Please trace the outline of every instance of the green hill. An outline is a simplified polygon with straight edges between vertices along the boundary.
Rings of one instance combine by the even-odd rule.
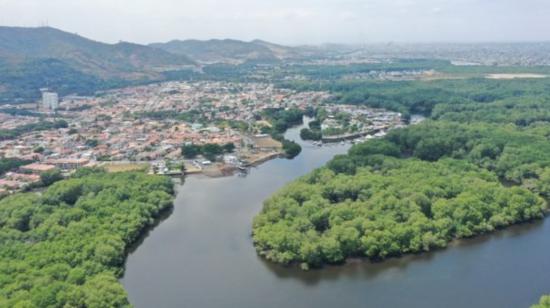
[[[174,55],[165,51],[141,45],[124,42],[113,44],[108,44],[95,41],[86,38],[49,27],[33,28],[0,27],[0,56],[9,62],[16,63],[30,59],[54,59],[61,60],[85,72],[104,77],[117,76],[128,77],[128,74],[146,74],[150,72],[193,64],[192,60],[183,55]]]
[[[194,66],[195,62],[184,55],[177,55],[158,49],[147,46],[123,42],[115,44],[108,44],[95,41],[73,34],[49,27],[31,28],[9,27],[0,27],[0,102],[8,102],[27,101],[36,99],[39,94],[38,88],[49,87],[63,94],[73,93],[86,94],[92,93],[99,89],[141,81],[154,80],[160,80],[164,78],[162,72],[173,70],[180,70]]]

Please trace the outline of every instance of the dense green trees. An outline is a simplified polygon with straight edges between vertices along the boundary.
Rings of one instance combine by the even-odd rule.
[[[433,115],[435,119],[443,116],[442,108],[448,113],[455,112],[447,117],[454,120],[458,117],[469,121],[484,120],[492,117],[504,119],[513,113],[517,120],[521,119],[520,109],[525,115],[530,114],[526,121],[547,118],[546,112],[539,107],[548,103],[548,88],[550,84],[550,79],[540,79],[496,80],[481,78],[470,78],[466,79],[425,81],[401,81],[397,82],[377,81],[345,80],[284,82],[281,86],[303,91],[310,90],[323,90],[331,92],[334,96],[327,102],[363,105],[379,108],[383,108],[400,112],[407,118],[412,114]],[[485,110],[484,114],[476,112],[478,108]],[[505,112],[512,105],[514,110]]]
[[[44,186],[49,186],[54,183],[63,179],[63,177],[60,170],[58,169],[54,169],[49,171],[44,172],[40,175],[41,183]]]
[[[183,145],[181,149],[182,154],[185,158],[192,159],[199,155],[201,151],[201,147],[198,145],[190,144],[186,144],[188,145]]]
[[[221,155],[224,151],[223,147],[217,144],[206,144],[202,146],[201,147],[201,154],[206,158],[210,160],[215,161],[217,156]]]
[[[254,239],[258,252],[273,261],[283,263],[300,262],[306,267],[343,261],[348,256],[363,256],[378,259],[445,246],[453,238],[468,237],[520,222],[543,217],[547,203],[541,198],[550,196],[550,143],[534,129],[526,130],[515,127],[480,123],[471,125],[442,121],[428,121],[423,124],[390,132],[384,139],[374,140],[353,146],[347,155],[337,156],[324,167],[288,186],[265,203],[263,211],[254,221]]]
[[[139,173],[128,173],[106,174],[96,169],[89,172],[79,172],[73,178],[55,183],[42,193],[16,194],[0,200],[0,276],[0,307],[122,307],[129,306],[125,291],[116,279],[121,273],[127,247],[136,240],[146,227],[152,224],[161,211],[171,207],[172,183],[168,178],[151,176]]]
[[[190,159],[194,158],[200,154],[204,156],[208,160],[215,161],[218,156],[224,153],[232,153],[235,149],[235,145],[232,143],[228,143],[224,145],[212,144],[197,145],[193,144],[183,145],[181,149],[182,155],[186,158]]]
[[[398,147],[402,156],[413,156],[423,160],[434,161],[445,156],[466,160],[495,173],[502,179],[515,184],[531,185],[536,183],[540,185],[550,165],[550,145],[547,138],[533,128],[526,130],[512,125],[472,124],[464,124],[441,121],[432,122],[428,121],[420,125],[401,130],[391,132],[384,141]]]
[[[235,151],[236,147],[234,143],[226,143],[226,144],[222,146],[224,152],[227,153],[231,153]]]
[[[301,146],[297,143],[296,142],[285,139],[282,140],[283,149],[287,158],[291,159],[295,157],[300,154],[302,150]]]
[[[298,109],[288,109],[288,110],[276,108],[269,108],[264,110],[263,115],[266,118],[271,122],[272,126],[272,134],[282,134],[290,127],[302,124],[303,120],[304,112]]]
[[[303,128],[300,133],[300,137],[304,140],[312,140],[317,141],[322,139],[322,134],[320,130],[314,130],[307,128]]]
[[[308,128],[303,128],[300,133],[300,137],[304,140],[309,140],[318,141],[322,139],[323,135],[321,128],[321,123],[326,117],[326,111],[321,108],[316,109],[314,114],[315,120],[310,121],[308,124]]]
[[[9,171],[14,170],[20,167],[21,166],[31,163],[32,161],[18,159],[16,158],[0,158],[0,175],[2,175]]]
[[[266,201],[262,212],[255,218],[253,237],[258,252],[270,260],[284,264],[299,262],[304,267],[319,266],[325,263],[339,263],[352,256],[364,256],[374,259],[382,259],[407,253],[416,253],[446,246],[450,240],[492,231],[514,223],[543,217],[546,204],[540,197],[524,188],[503,186],[495,175],[466,161],[447,158],[434,163],[413,159],[399,159],[372,153],[369,160],[352,172],[344,173],[332,170],[331,166],[319,169],[291,184]]]
[[[506,80],[467,79],[424,82],[383,82],[341,81],[295,84],[295,88],[329,90],[335,94],[331,102],[360,104],[397,110],[407,114],[421,113],[431,118],[421,124],[391,131],[385,138],[356,145],[345,155],[335,156],[327,165],[288,185],[265,202],[263,210],[254,220],[253,235],[258,253],[273,261],[284,264],[299,263],[305,268],[344,261],[347,257],[360,256],[379,259],[443,247],[451,240],[488,232],[513,224],[544,217],[550,192],[550,132],[549,123],[550,97],[547,93],[550,80]]]
[[[275,139],[281,142],[287,158],[291,159],[298,155],[302,150],[300,145],[293,141],[285,139],[283,135],[287,130],[293,126],[299,125],[303,123],[304,111],[295,108],[286,110],[278,108],[269,108],[264,110],[263,115],[272,125],[271,129],[267,127],[265,132],[270,134]]]

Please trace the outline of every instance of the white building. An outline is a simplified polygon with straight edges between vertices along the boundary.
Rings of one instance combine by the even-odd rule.
[[[53,92],[43,92],[42,95],[42,105],[44,109],[46,109],[54,111],[58,109],[59,105],[59,98],[57,93]]]

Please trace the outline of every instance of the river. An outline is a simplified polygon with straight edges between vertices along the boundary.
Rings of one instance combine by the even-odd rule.
[[[233,307],[237,308],[324,307],[526,307],[536,302],[542,294],[550,293],[550,221],[513,227],[495,234],[453,243],[448,249],[375,263],[356,260],[342,266],[333,266],[305,272],[295,268],[287,268],[267,262],[256,255],[250,236],[252,219],[260,211],[263,201],[288,182],[324,164],[335,155],[345,153],[350,145],[337,145],[318,147],[300,141],[304,151],[293,160],[278,159],[267,162],[254,169],[245,177],[205,178],[197,176],[187,177],[183,186],[178,184],[174,210],[150,232],[127,258],[125,276],[120,280],[128,292],[131,303],[139,308],[154,307],[189,307],[196,308]],[[299,141],[299,127],[287,131],[287,138]]]

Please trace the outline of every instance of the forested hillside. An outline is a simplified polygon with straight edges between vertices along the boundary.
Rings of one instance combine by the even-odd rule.
[[[488,232],[514,224],[544,217],[550,192],[550,132],[548,121],[550,79],[509,81],[473,79],[426,82],[362,83],[347,83],[327,86],[338,102],[361,104],[405,111],[410,114],[420,112],[432,118],[419,125],[393,131],[381,140],[374,140],[352,147],[347,155],[337,156],[324,167],[288,185],[265,202],[263,210],[254,220],[253,235],[258,253],[273,261],[284,264],[299,263],[304,268],[330,263],[342,263],[349,257],[366,257],[377,260],[444,247],[454,238],[465,238]]]
[[[36,99],[41,95],[39,89],[46,87],[63,95],[76,93],[83,95],[89,95],[101,90],[133,84],[165,79],[163,72],[174,70],[186,69],[195,63],[184,55],[175,55],[162,50],[146,46],[124,42],[113,44],[102,43],[85,38],[78,35],[47,27],[33,28],[7,27],[0,27],[0,103],[8,103],[29,102]]]
[[[93,75],[104,77],[129,77],[128,74],[138,73],[157,68],[193,64],[193,61],[184,55],[176,55],[157,49],[142,45],[125,42],[120,42],[116,44],[107,44],[91,40],[75,34],[48,27],[30,28],[8,27],[0,27],[0,57],[8,62],[15,63],[29,59],[55,59],[66,62],[73,67]]]
[[[42,193],[17,194],[0,200],[0,307],[122,307],[129,306],[125,291],[116,278],[121,275],[127,249],[154,220],[161,212],[172,206],[172,182],[167,178],[135,173],[125,173],[111,174],[83,169],[71,179],[55,183]]]

